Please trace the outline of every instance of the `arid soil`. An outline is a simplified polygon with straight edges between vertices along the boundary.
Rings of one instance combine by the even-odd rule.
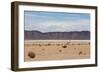
[[[25,40],[25,45],[24,43],[25,52],[24,57],[25,59],[23,60],[28,61],[41,61],[54,60],[58,60],[73,59],[83,59],[90,58],[90,41],[88,40]]]

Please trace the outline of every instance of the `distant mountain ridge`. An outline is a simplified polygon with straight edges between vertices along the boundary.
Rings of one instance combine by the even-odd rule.
[[[43,33],[39,31],[29,31],[25,30],[24,33],[24,39],[27,40],[90,40],[90,31],[77,31],[63,32],[47,32]]]

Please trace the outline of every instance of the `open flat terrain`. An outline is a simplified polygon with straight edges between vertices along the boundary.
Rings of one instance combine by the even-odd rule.
[[[25,47],[25,59],[23,60],[28,61],[41,61],[54,60],[58,60],[73,59],[85,59],[90,58],[90,40],[25,40],[24,49]]]

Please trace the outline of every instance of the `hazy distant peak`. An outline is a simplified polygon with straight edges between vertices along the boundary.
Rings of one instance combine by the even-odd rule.
[[[27,31],[25,30],[24,32],[24,36],[26,40],[89,40],[90,38],[90,32],[88,31],[77,31],[63,32],[45,32],[45,33],[38,31]]]

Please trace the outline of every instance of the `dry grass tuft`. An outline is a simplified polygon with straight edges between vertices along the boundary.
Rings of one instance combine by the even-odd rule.
[[[35,56],[36,56],[34,52],[29,52],[28,55],[30,58],[35,58]]]

